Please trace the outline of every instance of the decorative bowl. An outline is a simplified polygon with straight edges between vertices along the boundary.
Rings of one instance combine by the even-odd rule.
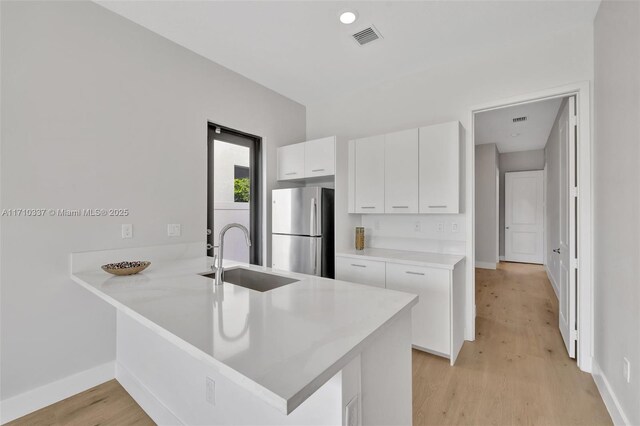
[[[121,261],[123,262],[112,263],[106,264],[101,267],[104,271],[114,275],[120,276],[137,274],[147,268],[152,262],[146,261]]]

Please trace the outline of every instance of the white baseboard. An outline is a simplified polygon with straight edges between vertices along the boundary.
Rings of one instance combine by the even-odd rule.
[[[499,261],[505,261],[505,256],[499,256]]]
[[[120,364],[116,362],[116,379],[138,404],[154,421],[157,425],[184,425],[184,423],[167,407],[145,386],[130,372],[126,368]]]
[[[592,375],[601,396],[610,415],[615,426],[631,425],[629,419],[624,412],[606,377],[595,359],[592,362]]]
[[[0,423],[3,424],[45,407],[115,378],[115,362],[109,362],[61,379],[26,392],[0,401]]]
[[[496,268],[496,263],[494,262],[485,262],[476,260],[475,262],[475,266],[476,268],[487,269],[491,269],[495,270]]]
[[[546,264],[545,266],[545,270],[547,274],[548,278],[552,285],[552,287],[557,298],[559,299],[559,289],[558,285],[550,271],[550,270]]]

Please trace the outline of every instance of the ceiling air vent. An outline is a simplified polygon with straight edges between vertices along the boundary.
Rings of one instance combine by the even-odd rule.
[[[513,123],[515,123],[527,121],[527,116],[520,116],[522,117],[517,117],[512,119]]]
[[[356,42],[361,46],[372,42],[383,37],[376,28],[372,25],[352,35]]]

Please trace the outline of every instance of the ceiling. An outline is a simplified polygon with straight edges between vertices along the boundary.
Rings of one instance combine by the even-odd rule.
[[[495,143],[500,153],[534,150],[541,149],[545,147],[563,98],[557,98],[493,110],[476,114],[474,132],[476,145]],[[515,117],[527,117],[526,121],[513,123]]]
[[[114,1],[95,1],[105,7],[203,56],[305,105],[340,95],[347,92],[365,89],[395,78],[454,60],[460,56],[474,54],[503,45],[512,45],[576,27],[592,24],[600,1],[372,1],[366,2],[296,1]],[[379,30],[384,38],[364,46],[357,45],[350,35],[372,24]],[[359,19],[351,25],[342,25],[338,19],[339,13],[347,9],[358,11]]]

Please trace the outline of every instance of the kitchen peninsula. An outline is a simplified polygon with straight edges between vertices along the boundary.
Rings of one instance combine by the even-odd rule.
[[[227,272],[235,268],[288,278],[295,282],[262,292],[225,282],[216,288],[213,279],[200,275],[211,271],[211,260],[203,256],[198,244],[80,253],[71,255],[71,279],[117,309],[117,337],[116,378],[154,420],[162,424],[402,424],[411,425],[411,308],[418,302],[415,295],[346,282],[273,270],[256,266],[225,262]],[[100,270],[100,264],[127,258],[150,260],[153,264],[141,274],[122,277],[111,276]]]

